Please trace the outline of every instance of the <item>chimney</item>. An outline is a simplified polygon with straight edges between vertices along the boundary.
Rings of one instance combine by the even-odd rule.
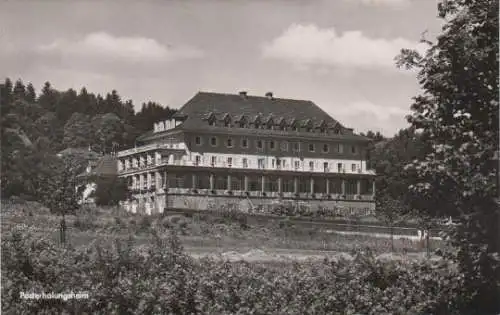
[[[273,99],[273,93],[272,92],[268,92],[264,95],[269,99]]]
[[[247,96],[247,91],[240,91],[239,94],[241,97],[246,98]]]

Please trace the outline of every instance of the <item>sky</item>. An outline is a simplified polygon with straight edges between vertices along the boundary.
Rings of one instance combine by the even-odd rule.
[[[344,125],[358,132],[379,131],[388,137],[407,126],[406,118],[414,96],[420,92],[415,72],[398,69],[393,59],[403,47],[426,51],[419,40],[426,31],[426,38],[433,40],[440,30],[436,0],[148,0],[142,1],[120,0],[112,1],[85,0],[0,1],[0,76],[33,83],[38,91],[47,80],[59,91],[71,88],[79,90],[84,86],[93,93],[107,93],[115,88],[124,100],[132,99],[138,111],[143,102],[152,101],[178,109],[200,90],[233,94],[246,90],[250,96],[273,92],[275,97],[311,100]]]

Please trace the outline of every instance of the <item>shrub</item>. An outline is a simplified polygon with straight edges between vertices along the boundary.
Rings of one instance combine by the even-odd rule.
[[[144,246],[134,246],[132,240],[104,246],[99,244],[80,249],[58,247],[49,241],[16,232],[2,239],[2,312],[6,314],[102,313],[121,314],[250,314],[461,314],[464,308],[462,297],[463,277],[454,266],[444,261],[405,262],[401,261],[386,262],[378,260],[369,252],[357,255],[353,261],[296,262],[291,264],[282,262],[272,264],[241,262],[234,263],[206,258],[195,260],[185,254],[176,235],[172,234],[163,240],[154,235],[150,243]],[[90,293],[88,300],[49,301],[20,300],[19,292],[61,292],[67,288]]]

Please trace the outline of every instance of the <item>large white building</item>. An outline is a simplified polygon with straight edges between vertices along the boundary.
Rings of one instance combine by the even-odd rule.
[[[134,196],[123,204],[128,211],[151,214],[161,212],[166,208],[186,208],[205,209],[222,204],[234,204],[243,210],[280,201],[302,202],[313,208],[341,209],[369,212],[374,210],[374,172],[367,169],[366,153],[368,138],[354,134],[352,129],[343,126],[313,103],[309,101],[275,98],[270,92],[263,96],[250,96],[243,92],[236,94],[223,94],[199,92],[180,109],[171,120],[155,122],[153,129],[137,139],[138,146],[118,153],[118,175],[127,179]]]

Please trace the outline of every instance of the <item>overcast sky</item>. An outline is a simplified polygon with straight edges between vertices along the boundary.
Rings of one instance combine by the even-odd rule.
[[[428,29],[427,37],[431,39],[439,32],[440,22],[436,17],[436,0],[228,0],[74,1],[0,1],[0,75],[33,83],[38,91],[46,80],[58,89],[87,87],[90,92],[103,93],[116,89],[123,99],[132,99],[137,107],[150,99],[177,109],[200,90],[234,94],[246,89],[250,95],[263,95],[270,90],[278,97],[312,100],[340,122],[358,132],[371,129],[390,136],[407,124],[404,117],[409,111],[411,100],[419,91],[414,73],[396,69],[393,59],[401,48],[421,48],[418,43],[422,33]]]

